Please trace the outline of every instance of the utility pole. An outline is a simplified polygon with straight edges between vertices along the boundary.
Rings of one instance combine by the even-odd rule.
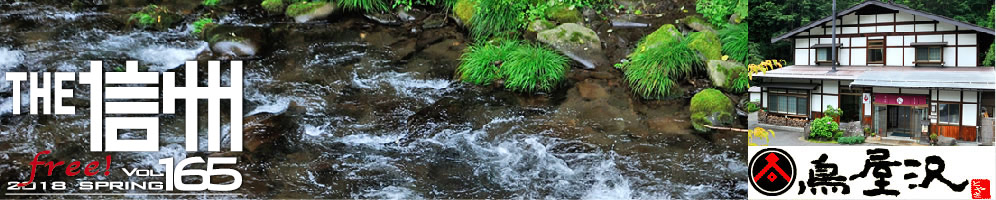
[[[836,10],[836,0],[832,0],[832,19],[831,50],[832,64],[832,68],[829,73],[833,73],[837,71],[838,60],[837,55],[837,46],[838,42],[836,36],[837,13]]]

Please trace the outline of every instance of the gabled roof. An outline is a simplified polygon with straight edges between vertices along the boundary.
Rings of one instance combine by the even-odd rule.
[[[837,18],[854,12],[862,8],[872,5],[894,10],[906,12],[918,16],[924,17],[941,22],[952,24],[956,26],[966,28],[991,35],[996,35],[996,31],[992,29],[987,28],[968,23],[961,22],[950,18],[929,13],[913,9],[902,5],[886,3],[875,0],[870,0],[857,5],[839,12],[838,11]],[[805,26],[796,29],[772,39],[770,43],[773,43],[795,35],[831,21],[834,16],[828,16],[824,18],[813,22]]]

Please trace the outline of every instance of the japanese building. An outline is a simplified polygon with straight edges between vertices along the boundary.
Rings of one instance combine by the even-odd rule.
[[[913,9],[900,5],[876,1],[867,1],[772,39],[772,43],[785,40],[794,44],[794,60],[788,61],[791,65],[754,76],[760,78],[759,87],[750,88],[750,101],[759,102],[769,115],[809,120],[822,117],[827,105],[844,110],[841,122],[859,122],[882,136],[921,141],[927,141],[930,132],[964,141],[977,141],[982,128],[991,131],[996,83],[996,72],[992,66],[980,66],[986,52],[994,40],[994,30]],[[832,49],[836,49],[837,71],[832,71]],[[831,39],[832,32],[836,32],[836,42]]]

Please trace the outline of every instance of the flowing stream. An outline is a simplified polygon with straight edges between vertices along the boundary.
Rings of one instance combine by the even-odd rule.
[[[0,182],[27,180],[33,155],[46,149],[54,152],[41,160],[102,160],[105,155],[114,155],[113,168],[165,169],[157,163],[160,158],[228,155],[238,157],[239,164],[232,166],[244,175],[243,186],[234,192],[249,198],[553,198],[587,199],[746,198],[745,142],[739,133],[718,132],[706,134],[689,134],[686,103],[651,103],[635,100],[623,89],[609,93],[622,100],[594,103],[578,100],[575,83],[549,94],[525,95],[461,83],[452,79],[460,54],[470,41],[455,24],[431,30],[406,26],[379,25],[360,16],[336,16],[324,22],[301,24],[278,21],[239,8],[219,20],[220,24],[267,29],[265,51],[245,60],[243,117],[257,126],[247,128],[247,141],[260,144],[250,152],[184,152],[184,115],[160,115],[160,152],[89,152],[89,85],[73,84],[76,99],[66,100],[66,104],[77,106],[76,115],[11,115],[13,95],[12,85],[5,80],[0,87]],[[203,65],[212,58],[210,45],[191,34],[189,25],[178,25],[168,32],[127,28],[124,18],[143,4],[114,3],[93,9],[73,9],[61,3],[0,1],[0,71],[38,71],[89,72],[89,60],[104,60],[106,71],[123,65],[125,60],[138,60],[144,71],[176,71],[186,60],[199,60]],[[141,181],[155,178],[129,177],[117,170],[109,176],[69,177],[62,175],[37,177],[35,181]],[[647,133],[647,118],[669,117],[666,126],[682,127],[671,133]],[[404,52],[397,45],[417,42],[414,52]],[[206,128],[205,105],[201,105],[201,132]],[[622,117],[598,114],[603,106]],[[121,138],[143,138],[135,133],[121,133]],[[21,108],[26,112],[28,95],[24,92]],[[206,151],[206,136],[202,133],[200,147]],[[193,195],[189,198],[220,198],[216,196]],[[197,15],[191,14],[183,24],[189,24]],[[222,126],[225,133],[233,127]],[[73,190],[49,192],[84,192]]]

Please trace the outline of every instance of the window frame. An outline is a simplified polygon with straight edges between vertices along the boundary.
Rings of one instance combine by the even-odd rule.
[[[914,59],[913,63],[916,64],[943,64],[944,51],[943,46],[918,46],[914,48]],[[919,58],[919,54],[922,48],[926,50],[928,59],[929,59],[930,55],[930,49],[933,49],[931,48],[935,48],[939,50],[938,60],[920,60]]]
[[[867,41],[866,52],[866,63],[869,64],[885,64],[886,56],[885,40],[883,39],[868,39]],[[881,58],[883,58],[879,61],[872,61],[872,56],[873,54],[871,53],[873,49],[876,49],[881,50]],[[875,45],[871,44],[874,43],[879,43]]]
[[[820,48],[816,48],[816,58],[814,59],[816,63],[831,63],[832,61],[832,57],[831,48],[829,47],[818,47]],[[825,50],[827,54],[826,58],[828,58],[825,60],[820,60],[820,54],[819,54],[820,50]]]
[[[767,112],[773,114],[785,116],[798,117],[807,117],[811,114],[810,103],[810,91],[799,89],[771,88],[768,91],[768,101],[765,106],[767,106]],[[778,96],[789,97],[793,97],[797,100],[795,102],[796,110],[793,112],[781,111],[776,107],[771,106],[773,103],[777,105],[778,103]],[[799,107],[799,100],[801,99],[805,102],[805,107]],[[797,113],[800,109],[805,112],[801,113]],[[786,103],[786,109],[788,106],[787,101]]]
[[[962,121],[963,116],[962,116],[964,112],[962,104],[958,103],[938,102],[937,105],[937,124],[946,125],[960,125]],[[951,122],[951,115],[950,111],[953,109],[946,109],[942,110],[942,105],[950,106],[954,106],[957,110],[957,117]],[[945,119],[945,115],[947,117],[947,121],[941,120]]]

